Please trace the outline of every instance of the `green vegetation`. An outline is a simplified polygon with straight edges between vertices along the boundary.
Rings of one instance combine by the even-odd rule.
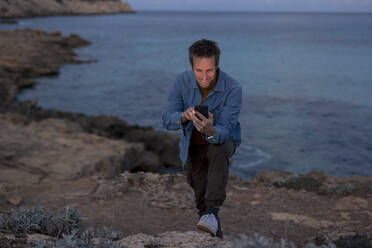
[[[253,237],[249,237],[245,235],[241,235],[239,238],[234,241],[233,246],[235,248],[296,248],[296,246],[292,243],[283,239],[281,239],[279,243],[277,243],[272,239],[267,238],[256,233]]]
[[[42,240],[32,248],[126,248],[126,247],[114,242],[111,238],[112,238],[112,232],[109,236],[105,237],[98,238],[94,236],[94,232],[89,231],[85,231],[81,234],[78,234],[76,230],[72,234],[68,235],[63,235],[63,238],[56,241],[46,241]]]
[[[36,206],[29,209],[25,209],[19,208],[13,209],[10,214],[0,214],[0,233],[28,234],[35,233],[39,233],[56,237],[59,237],[63,234],[71,234],[73,230],[78,230],[81,225],[81,215],[76,209],[67,207],[60,213],[56,214],[52,212],[47,209],[40,206]]]
[[[116,241],[123,239],[122,234],[105,227],[102,229],[80,231],[81,225],[81,215],[77,209],[66,207],[59,213],[54,213],[40,206],[36,206],[29,209],[15,208],[10,214],[0,214],[0,233],[5,234],[13,234],[17,237],[23,234],[28,234],[39,233],[51,236],[51,240],[41,240],[34,245],[33,248],[127,248]],[[288,240],[282,239],[278,241],[256,234],[253,236],[241,235],[232,241],[234,248],[297,248],[294,244]],[[356,235],[352,236],[341,237],[332,243],[327,244],[323,244],[319,246],[312,243],[308,243],[303,247],[308,248],[370,248],[372,244],[372,239],[367,235]],[[160,240],[155,240],[145,245],[146,248],[159,248],[164,246]],[[309,181],[305,181],[307,183],[312,184],[315,182]]]
[[[372,246],[372,240],[370,237],[369,239],[367,235],[356,235],[352,236],[340,237],[337,241],[333,242],[336,244],[337,248],[371,248]]]
[[[103,228],[103,230],[85,231],[79,234],[79,230],[81,227],[81,215],[77,209],[67,207],[59,213],[54,213],[44,207],[36,206],[29,209],[16,208],[9,214],[0,214],[0,233],[11,234],[18,236],[22,234],[29,234],[38,233],[60,238],[55,241],[50,241],[40,240],[33,248],[117,248],[126,248],[115,242],[123,236],[120,232],[115,232],[108,228]]]
[[[318,191],[321,186],[322,186],[322,182],[311,177],[298,177],[292,176],[294,177],[287,177],[289,178],[274,181],[273,185],[280,187],[284,187],[290,189],[296,190],[300,190],[302,189],[308,191]]]

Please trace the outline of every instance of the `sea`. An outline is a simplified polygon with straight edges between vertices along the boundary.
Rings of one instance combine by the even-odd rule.
[[[59,31],[64,35],[77,34],[91,42],[90,46],[83,47],[75,50],[78,59],[95,60],[95,63],[69,64],[63,65],[58,76],[38,78],[36,87],[20,92],[18,100],[38,99],[38,104],[43,107],[95,115],[114,115],[132,124],[152,127],[157,130],[166,131],[163,127],[161,118],[167,104],[167,97],[177,74],[190,69],[188,58],[188,47],[195,41],[202,38],[215,40],[222,50],[220,68],[238,81],[243,89],[243,104],[240,116],[242,131],[242,142],[233,158],[230,172],[247,179],[264,170],[283,170],[298,173],[306,173],[312,170],[320,170],[333,176],[372,175],[372,14],[342,13],[291,13],[139,11],[135,14],[126,14],[87,16],[67,16],[20,19],[17,25],[1,24],[0,29],[30,28],[51,31]]]

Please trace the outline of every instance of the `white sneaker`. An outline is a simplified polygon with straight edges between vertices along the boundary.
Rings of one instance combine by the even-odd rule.
[[[218,222],[214,214],[206,214],[202,216],[197,224],[197,228],[201,230],[209,233],[213,235],[214,236],[216,236],[216,233],[218,229]]]

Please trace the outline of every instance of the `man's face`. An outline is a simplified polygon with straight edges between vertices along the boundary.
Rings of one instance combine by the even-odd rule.
[[[218,69],[215,64],[215,57],[208,58],[204,57],[200,58],[201,57],[194,57],[193,60],[192,71],[193,69],[194,74],[199,86],[202,88],[208,88],[216,77],[217,73],[217,69]]]

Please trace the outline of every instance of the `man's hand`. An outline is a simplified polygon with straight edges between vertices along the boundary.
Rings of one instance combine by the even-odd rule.
[[[196,111],[194,111],[193,117],[192,119],[195,127],[199,132],[204,133],[208,136],[213,136],[215,130],[213,125],[214,121],[213,114],[209,112],[208,111],[209,117],[208,119],[202,114]]]
[[[193,115],[194,109],[193,107],[190,107],[182,113],[181,118],[182,125],[184,125],[189,121],[193,119]]]

